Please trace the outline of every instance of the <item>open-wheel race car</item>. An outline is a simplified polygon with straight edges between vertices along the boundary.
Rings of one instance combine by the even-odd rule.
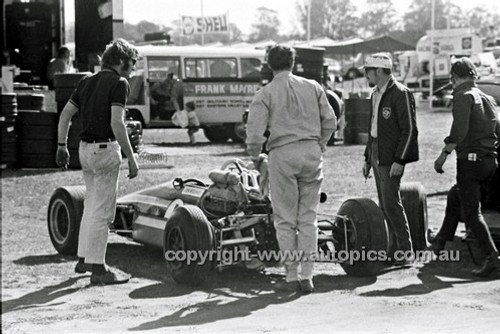
[[[257,171],[237,158],[225,162],[220,169],[209,173],[210,185],[198,179],[183,179],[179,178],[126,195],[118,199],[115,219],[109,230],[145,245],[162,248],[168,270],[175,281],[182,284],[195,285],[202,283],[212,269],[238,264],[254,269],[277,264],[276,259],[257,257],[264,251],[277,251],[278,247],[273,221],[271,201],[261,187],[264,177]],[[346,200],[340,207],[336,215],[318,215],[318,251],[324,255],[335,250],[389,252],[391,247],[388,229],[381,210],[370,198],[355,198]],[[77,250],[79,227],[82,215],[85,192],[85,186],[67,186],[55,189],[50,201],[48,211],[48,227],[51,240],[58,253],[75,256]],[[410,224],[412,239],[415,249],[426,248],[427,212],[426,197],[423,187],[418,183],[404,183],[401,189],[403,202]],[[382,261],[361,260],[355,261],[338,261],[346,273],[354,276],[375,275],[387,264]],[[186,257],[167,258],[166,254],[201,254],[211,252],[215,254],[247,254],[248,256],[230,261],[220,256],[211,256],[202,261],[191,261]],[[326,195],[322,194],[321,203],[326,202]]]

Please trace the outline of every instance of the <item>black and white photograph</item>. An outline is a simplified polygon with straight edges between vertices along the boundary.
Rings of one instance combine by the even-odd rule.
[[[10,334],[55,333],[71,334],[100,333],[500,333],[500,3],[487,0],[1,0],[2,23],[0,202],[1,333]]]

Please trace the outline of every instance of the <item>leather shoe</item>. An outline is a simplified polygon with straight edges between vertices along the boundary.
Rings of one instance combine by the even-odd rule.
[[[106,274],[98,275],[92,274],[90,280],[91,284],[104,285],[110,285],[127,283],[130,279],[130,275],[123,272],[117,269],[113,268],[107,268]]]
[[[295,280],[296,281],[289,281],[289,282],[282,280],[284,281],[280,281],[273,285],[274,290],[282,292],[297,292],[301,290],[301,285],[300,287],[299,281]]]
[[[444,242],[437,238],[435,238],[431,243],[430,249],[431,249],[433,253],[437,256],[439,256],[441,252],[442,251],[446,248],[445,247],[446,242],[444,240]]]
[[[90,264],[82,262],[78,262],[75,267],[75,273],[84,274],[82,273],[91,272],[92,270],[92,264]]]
[[[312,281],[312,279],[302,279],[304,280],[300,280],[300,287],[303,293],[312,293],[314,290],[314,285]]]
[[[500,269],[500,260],[498,257],[498,252],[492,252],[487,258],[485,262],[481,268],[479,269],[473,270],[472,273],[475,276],[482,277],[486,277],[493,273],[495,271]]]

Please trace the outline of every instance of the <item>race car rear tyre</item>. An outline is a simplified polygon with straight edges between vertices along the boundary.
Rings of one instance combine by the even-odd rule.
[[[427,198],[424,187],[418,182],[401,183],[400,191],[402,203],[406,214],[409,226],[412,243],[414,251],[420,250],[424,250],[427,246],[426,233],[428,225],[427,204]]]
[[[168,270],[176,283],[194,286],[201,284],[206,279],[207,275],[213,268],[213,262],[208,260],[203,262],[198,259],[194,259],[191,263],[185,258],[194,252],[207,254],[215,249],[215,241],[213,227],[207,219],[200,208],[190,205],[176,207],[165,226],[163,248]]]
[[[211,142],[218,143],[226,143],[229,138],[229,136],[226,130],[223,126],[211,126],[203,129],[205,137]]]
[[[355,251],[360,256],[357,260],[353,257],[348,260],[340,263],[345,272],[349,275],[356,276],[370,276],[377,275],[385,266],[383,259],[376,258],[379,252],[387,252],[389,244],[388,231],[382,210],[370,199],[362,198],[358,198],[345,201],[340,208],[337,215],[347,218],[347,222],[337,224],[341,228],[336,231],[335,240],[335,246],[339,259],[342,260],[339,252],[345,250],[349,252]],[[346,246],[345,229],[347,227],[347,244]],[[353,264],[349,263],[351,259]]]
[[[82,219],[85,193],[86,191],[85,186],[68,186],[56,189],[52,195],[49,203],[47,219],[50,238],[54,247],[58,253],[65,255],[76,255],[78,246],[80,224]]]

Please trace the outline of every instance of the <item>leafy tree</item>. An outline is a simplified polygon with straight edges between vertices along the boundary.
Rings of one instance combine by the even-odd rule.
[[[276,11],[265,7],[257,7],[256,22],[252,26],[252,31],[248,38],[249,42],[255,42],[264,40],[268,39],[275,40],[279,39],[279,33],[280,21]]]
[[[458,28],[470,28],[481,37],[485,37],[490,26],[500,27],[500,14],[487,6],[477,6],[466,12],[460,7],[456,5],[450,0],[435,0],[435,29]],[[431,0],[413,0],[409,10],[404,16],[405,24],[405,31],[414,31],[424,35],[426,31],[431,29]]]
[[[168,32],[173,29],[144,20],[137,23],[136,25],[125,22],[124,25],[124,35],[123,37],[127,40],[131,41],[140,42],[144,41],[144,35],[148,33],[160,32],[163,31]]]
[[[243,41],[243,36],[241,31],[237,26],[237,25],[233,23],[229,23],[229,27],[231,42],[239,42]]]
[[[445,28],[463,28],[468,27],[469,24],[468,19],[462,8],[451,1],[447,0],[444,4],[443,20],[446,22]]]
[[[480,36],[486,37],[490,26],[496,27],[500,27],[500,14],[492,10],[485,9],[484,6],[477,6],[468,11],[467,15],[471,29]]]
[[[418,32],[422,35],[425,35],[427,30],[431,29],[431,16],[432,9],[431,0],[413,0],[408,10],[403,17],[405,23],[404,28],[405,31],[413,31]],[[446,21],[444,18],[444,4],[442,0],[435,0],[435,29],[446,29]]]
[[[359,19],[355,16],[356,7],[352,4],[351,0],[310,0],[311,6],[311,38],[328,37],[337,40],[341,40],[352,37],[358,36],[358,23]],[[307,3],[305,4],[300,1],[297,5],[298,16],[304,31],[307,31]]]
[[[360,27],[363,31],[363,37],[369,37],[385,35],[396,29],[398,24],[397,13],[393,5],[392,0],[367,0],[366,9],[362,12],[359,24]]]

